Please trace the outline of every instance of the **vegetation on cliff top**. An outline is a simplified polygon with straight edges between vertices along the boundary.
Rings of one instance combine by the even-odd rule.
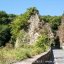
[[[35,13],[39,13],[37,9],[35,7],[27,9],[27,11],[25,13],[18,16],[14,19],[10,26],[11,26],[11,30],[12,38],[15,39],[16,39],[16,38],[18,35],[19,31],[23,29],[26,30],[28,29],[28,25],[29,25],[28,21],[31,15],[34,15]]]

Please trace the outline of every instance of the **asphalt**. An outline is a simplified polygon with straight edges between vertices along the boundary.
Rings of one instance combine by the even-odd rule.
[[[64,50],[62,49],[55,49],[53,50],[54,60],[54,64],[64,64]]]

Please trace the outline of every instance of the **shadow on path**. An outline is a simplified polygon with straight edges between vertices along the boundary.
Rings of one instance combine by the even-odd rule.
[[[53,49],[51,49],[51,53],[49,63],[47,64],[54,64],[54,58]]]

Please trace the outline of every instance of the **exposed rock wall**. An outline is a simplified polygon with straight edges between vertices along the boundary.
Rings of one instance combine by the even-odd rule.
[[[30,41],[29,42],[30,44],[34,42],[35,42],[35,41],[39,35],[38,33],[39,29],[39,21],[40,23],[39,15],[37,14],[33,15],[32,15],[28,22],[30,22],[29,29],[28,28],[28,33],[30,37]]]
[[[50,40],[51,40],[51,43],[53,38],[53,34],[50,25],[48,23],[45,23],[43,20],[40,20],[40,18],[39,15],[36,13],[30,17],[30,19],[28,21],[29,22],[28,32],[26,33],[28,36],[26,37],[26,39],[25,38],[17,38],[17,40],[16,40],[16,47],[19,47],[18,43],[19,44],[19,41],[21,41],[21,42],[25,42],[24,40],[26,40],[26,43],[33,44],[37,39],[41,33],[45,33],[46,32],[47,35],[48,35]],[[20,43],[20,44],[22,44]],[[20,36],[21,36],[21,35]],[[23,39],[23,40],[22,39]],[[22,41],[21,40],[22,40]],[[18,46],[17,45],[18,45]]]
[[[61,48],[63,45],[64,47],[64,17],[62,17],[61,21],[61,25],[59,27],[58,33],[60,41]]]
[[[39,16],[36,12],[34,15],[32,15],[28,21],[29,23],[28,32],[26,32],[26,34],[24,34],[24,35],[22,38],[20,34],[20,38],[17,38],[16,41],[15,47],[18,47],[22,44],[20,43],[25,43],[25,41],[26,39],[26,43],[32,44],[32,43],[36,41],[39,35],[38,30],[39,32],[39,27],[40,21]],[[25,39],[24,37],[27,33],[28,37],[27,35]],[[20,45],[19,46],[19,44],[20,44]]]
[[[29,32],[28,33],[30,37],[30,39],[29,43],[31,44],[37,40],[38,36],[42,33],[48,32],[47,33],[47,34],[49,37],[49,38],[51,41],[52,42],[54,38],[54,36],[51,29],[50,25],[48,23],[44,23],[43,19],[41,22],[39,16],[40,15],[36,14],[32,16],[31,17],[28,22],[30,22],[29,31],[28,29]]]
[[[47,33],[48,37],[50,40],[50,44],[53,43],[54,43],[54,35],[51,28],[50,24],[46,23],[44,26],[45,29]]]
[[[54,37],[50,24],[46,23],[44,26],[47,31],[46,31],[49,37],[50,38],[54,38]]]

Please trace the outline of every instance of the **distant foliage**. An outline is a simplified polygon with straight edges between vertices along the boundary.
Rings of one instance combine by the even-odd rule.
[[[45,16],[41,16],[41,20],[42,18],[45,22],[49,22],[51,20],[51,16],[49,15]]]
[[[57,30],[59,25],[61,24],[61,17],[59,16],[54,16],[56,17],[52,17],[50,21],[51,26],[53,30]]]
[[[41,18],[46,22],[48,22],[51,26],[52,30],[57,30],[59,25],[60,25],[61,21],[61,16],[51,16],[47,15],[49,16],[42,16]]]
[[[7,25],[0,25],[0,46],[5,46],[5,42],[6,44],[9,40],[11,36],[10,31],[10,30]]]
[[[0,18],[4,17],[8,18],[8,14],[4,11],[0,11]]]
[[[0,24],[9,24],[11,21],[16,15],[12,14],[7,14],[6,12],[2,11],[0,11]]]
[[[11,36],[10,31],[9,25],[12,21],[14,17],[15,18],[16,15],[12,14],[7,14],[6,12],[2,11],[0,11],[0,46],[5,46],[5,44],[9,41]]]

